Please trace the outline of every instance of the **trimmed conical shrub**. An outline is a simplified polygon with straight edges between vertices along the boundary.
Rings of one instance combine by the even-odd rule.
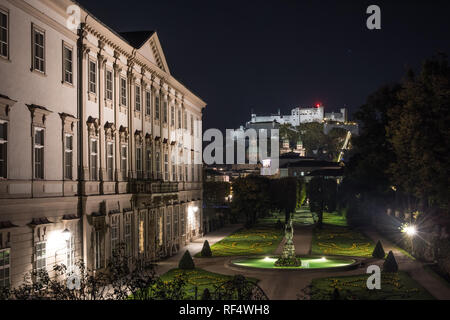
[[[191,255],[189,251],[187,249],[185,253],[179,263],[179,269],[188,270],[195,269],[195,265]]]
[[[388,255],[383,265],[383,272],[394,273],[398,272],[398,265],[392,251],[389,251]]]
[[[211,300],[211,296],[210,292],[208,288],[205,288],[202,294],[201,299],[202,300]]]
[[[340,298],[340,293],[338,288],[335,288],[333,292],[332,299],[335,300],[339,300]]]
[[[208,240],[205,240],[203,247],[201,251],[201,256],[204,257],[211,257],[212,255],[212,253]]]
[[[379,240],[376,245],[372,254],[372,255],[374,258],[383,259],[385,256],[385,252],[381,243],[380,240]]]

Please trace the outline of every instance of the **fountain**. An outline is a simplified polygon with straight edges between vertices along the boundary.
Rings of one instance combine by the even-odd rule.
[[[348,268],[356,267],[358,263],[355,259],[343,257],[306,256],[301,258],[297,257],[295,253],[295,246],[293,240],[293,234],[294,230],[292,220],[291,218],[285,226],[285,242],[281,256],[275,257],[270,256],[262,257],[248,257],[232,260],[231,264],[235,266],[248,268],[271,269],[281,269],[290,270],[303,269],[301,270],[310,269]]]
[[[281,257],[276,261],[274,265],[278,267],[296,267],[301,266],[301,261],[296,256],[295,251],[295,247],[293,241],[293,228],[292,219],[289,219],[289,222],[285,226],[285,238],[286,240],[283,249]]]

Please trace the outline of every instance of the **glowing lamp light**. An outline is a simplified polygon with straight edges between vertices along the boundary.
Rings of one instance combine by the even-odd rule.
[[[318,102],[316,105],[316,108],[320,108],[321,106],[320,102],[319,104]]]
[[[416,235],[417,234],[417,230],[415,226],[406,224],[401,228],[401,231],[407,235],[407,236],[412,237]]]
[[[66,227],[62,232],[62,234],[61,232],[63,239],[64,237],[64,240],[68,241],[70,239],[71,235],[70,229],[69,231]]]

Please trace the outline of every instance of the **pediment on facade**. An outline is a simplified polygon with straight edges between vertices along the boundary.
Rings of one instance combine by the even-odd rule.
[[[166,73],[170,74],[169,68],[160,42],[157,34],[155,31],[150,37],[138,50],[139,53],[147,59],[157,66]]]

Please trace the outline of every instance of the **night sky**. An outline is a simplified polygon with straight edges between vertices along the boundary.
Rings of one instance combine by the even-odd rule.
[[[352,112],[365,102],[368,95],[382,85],[400,80],[404,76],[406,66],[418,68],[423,60],[439,51],[450,53],[450,1],[328,1],[296,0],[257,1],[243,0],[239,1],[195,0],[174,1],[112,0],[77,0],[89,11],[116,31],[157,30],[172,75],[208,103],[204,116],[204,128],[237,128],[249,120],[252,108],[257,114],[275,113],[279,109],[286,114],[295,106],[310,106],[321,101],[327,113],[346,105]],[[380,5],[382,18],[382,30],[367,30],[366,25],[366,8],[372,4]]]

